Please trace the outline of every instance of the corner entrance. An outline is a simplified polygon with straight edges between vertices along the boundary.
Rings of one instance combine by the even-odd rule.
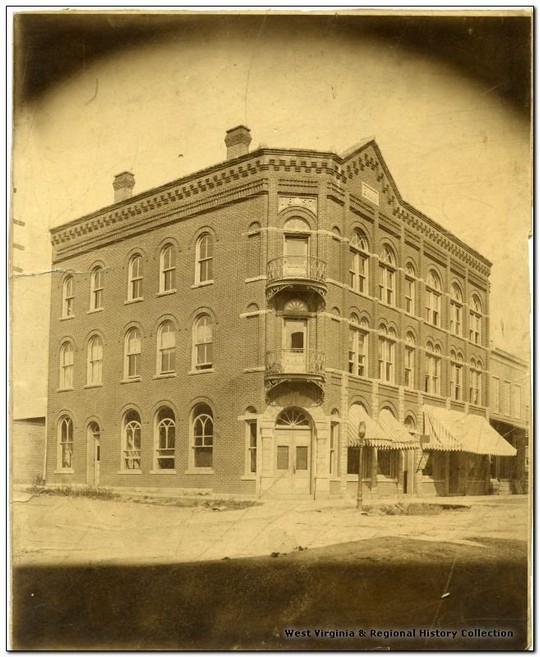
[[[312,427],[310,420],[306,414],[300,409],[291,408],[284,411],[277,417],[275,435],[274,471],[275,480],[273,488],[276,493],[289,494],[311,494]]]

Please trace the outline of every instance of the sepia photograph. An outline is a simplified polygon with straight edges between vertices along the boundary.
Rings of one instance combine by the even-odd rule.
[[[16,651],[146,650],[353,651],[530,651],[532,643],[532,433],[531,349],[533,9],[267,8],[10,7],[6,9],[8,144],[7,152],[9,379],[8,402],[8,649]]]

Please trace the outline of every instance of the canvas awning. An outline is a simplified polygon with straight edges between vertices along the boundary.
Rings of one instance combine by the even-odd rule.
[[[360,443],[358,432],[360,422],[364,422],[366,426],[364,441],[365,446],[374,447],[380,449],[406,449],[418,446],[417,440],[407,432],[404,426],[397,422],[390,412],[386,410],[381,411],[378,421],[373,420],[361,406],[355,404],[349,409],[348,426],[348,445],[352,447],[357,447]]]
[[[428,450],[461,451],[476,454],[499,456],[515,456],[517,450],[500,435],[489,423],[485,417],[432,406],[424,406],[425,431],[429,438],[429,442],[423,444],[423,449]]]

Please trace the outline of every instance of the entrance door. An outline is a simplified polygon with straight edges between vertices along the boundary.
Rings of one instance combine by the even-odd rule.
[[[95,422],[91,422],[88,426],[87,432],[88,454],[88,484],[97,487],[100,481],[100,430],[99,425]]]
[[[311,490],[311,450],[312,434],[310,422],[305,413],[298,409],[289,409],[280,415],[276,424],[275,441],[275,492],[294,494],[309,494]]]
[[[309,238],[305,236],[285,236],[284,252],[285,257],[284,264],[284,277],[306,277],[308,273],[307,269],[308,265],[308,260]]]
[[[283,342],[283,366],[285,372],[306,372],[306,354],[307,332],[307,319],[284,319]]]

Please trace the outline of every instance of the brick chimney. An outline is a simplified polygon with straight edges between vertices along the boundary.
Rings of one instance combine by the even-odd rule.
[[[249,129],[242,125],[241,125],[226,131],[225,143],[227,148],[227,155],[226,159],[229,160],[240,157],[247,154],[249,151],[249,146],[252,140]]]
[[[117,203],[123,201],[132,197],[135,183],[135,179],[133,174],[129,172],[123,172],[115,176],[113,183],[114,195],[114,202]]]

